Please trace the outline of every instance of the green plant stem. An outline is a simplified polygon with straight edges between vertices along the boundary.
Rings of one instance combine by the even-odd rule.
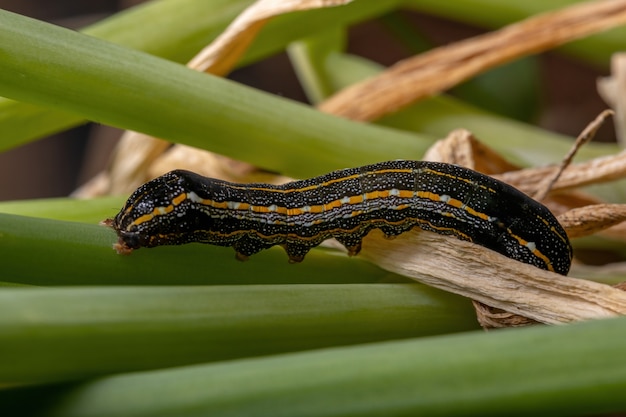
[[[342,69],[327,65],[331,62],[328,55],[341,53],[344,49],[347,42],[346,34],[344,30],[339,30],[331,31],[325,30],[320,34],[296,41],[291,43],[287,50],[289,57],[300,83],[306,94],[309,101],[313,104],[318,104],[325,99],[337,91],[328,74]]]
[[[235,16],[250,4],[252,0],[157,0],[135,7],[85,29],[83,33],[179,62],[185,62],[199,50],[217,36]],[[539,12],[573,3],[573,1],[513,1],[475,0],[457,3],[406,0],[402,2],[386,0],[377,2],[357,1],[346,6],[286,15],[274,20],[264,29],[241,61],[241,65],[246,65],[283,49],[289,42],[318,32],[325,29],[341,27],[361,21],[389,11],[401,4],[446,18],[496,28]],[[44,108],[0,98],[0,149],[7,149],[27,142],[33,139],[85,122],[79,115],[57,109]],[[624,27],[579,41],[566,46],[567,51],[607,68],[611,53],[624,49]],[[494,10],[494,13],[482,13],[485,9]]]
[[[430,142],[429,138],[380,127],[369,126],[323,114],[305,106],[219,78],[197,72],[176,64],[83,35],[0,10],[0,39],[4,44],[0,77],[0,94],[21,100],[71,111],[93,120],[210,150],[295,176],[307,176],[346,166],[402,157],[407,154],[421,155]],[[306,155],[311,164],[303,164],[301,155]]]
[[[186,62],[199,50],[217,36],[237,14],[250,4],[252,0],[158,0],[145,3],[112,16],[82,30],[84,34],[179,62]],[[40,107],[0,97],[0,150],[12,148],[43,136],[84,123],[85,119],[79,115],[54,108]]]
[[[245,284],[324,283],[357,283],[378,282],[382,280],[405,281],[407,280],[385,271],[357,257],[351,258],[336,251],[317,249],[312,250],[301,264],[294,265],[287,262],[287,256],[279,246],[260,253],[243,263],[235,260],[233,249],[211,245],[193,244],[182,246],[166,246],[134,251],[129,257],[116,254],[111,247],[117,238],[112,230],[99,225],[69,222],[5,214],[0,214],[0,251],[3,255],[2,281],[33,285],[147,285]]]
[[[101,197],[99,198],[85,199],[63,198],[51,198],[5,201],[0,201],[0,213],[67,221],[97,224],[106,218],[115,215],[117,209],[121,208],[125,201],[125,197]]]
[[[482,415],[533,415],[576,416],[623,412],[626,408],[626,367],[622,360],[626,339],[612,336],[626,333],[626,317],[554,327],[538,327],[485,334],[477,332],[455,335],[323,350],[105,378],[56,391],[56,396],[44,409],[46,416],[159,416],[176,415],[182,417],[214,415],[225,416],[401,416],[418,415],[459,416]]]
[[[183,287],[125,287],[41,289],[3,289],[0,293],[0,339],[2,346],[0,361],[0,383],[36,383],[92,377],[98,375],[167,367],[332,346],[420,336],[477,329],[475,314],[468,300],[418,284],[302,285]]]
[[[212,41],[245,7],[251,4],[252,0],[157,0],[132,8],[84,29],[85,34],[131,48],[140,50],[178,62],[186,62],[201,49]],[[265,28],[241,60],[240,65],[247,65],[284,49],[290,41],[330,26],[342,26],[366,19],[396,7],[398,0],[383,0],[375,2],[355,2],[347,6],[289,14],[274,20]],[[35,106],[0,98],[0,150],[10,148],[51,133],[83,123],[85,119],[79,115],[56,109]]]

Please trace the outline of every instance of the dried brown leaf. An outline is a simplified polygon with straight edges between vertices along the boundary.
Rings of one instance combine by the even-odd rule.
[[[112,195],[124,194],[130,192],[149,179],[147,172],[151,164],[164,152],[172,145],[168,142],[137,132],[128,131],[123,134],[117,145],[106,173],[108,177],[109,188],[107,190],[107,194]]]
[[[496,309],[481,303],[473,300],[472,302],[477,315],[477,319],[479,323],[484,329],[514,327],[521,327],[539,323],[534,320],[498,309]]]
[[[262,27],[273,17],[288,13],[310,9],[339,6],[349,3],[353,0],[259,0],[249,7],[234,20],[224,32],[190,61],[188,67],[217,75],[225,75],[230,71],[255,38]]]
[[[498,153],[491,148],[481,142],[470,132],[464,129],[458,129],[453,131],[445,138],[434,143],[426,152],[424,156],[423,160],[442,162],[454,164],[462,166],[490,175],[519,169],[519,167],[509,162]]]
[[[173,167],[182,167],[208,177],[217,178],[228,181],[241,183],[258,182],[277,184],[289,181],[289,179],[280,175],[262,170],[250,164],[232,159],[218,154],[183,145],[178,144],[162,154],[151,164],[148,170],[148,177],[153,178],[159,176],[173,169]]]
[[[626,23],[626,0],[603,0],[576,4],[560,10],[532,17],[494,32],[436,49],[398,63],[379,75],[344,89],[321,104],[319,108],[323,111],[350,119],[363,121],[374,120],[405,107],[419,100],[439,93],[486,70],[524,56],[545,51],[570,41]]]
[[[552,191],[562,191],[583,186],[607,182],[620,179],[626,177],[626,150],[616,155],[596,158],[585,162],[568,166],[563,172],[561,176],[555,184],[553,184]],[[537,193],[543,178],[554,176],[559,168],[555,166],[531,168],[518,171],[504,173],[496,176],[497,178],[510,184],[522,190],[529,195],[533,195]]]
[[[559,216],[558,220],[565,229],[570,238],[575,238],[587,236],[594,234],[626,221],[626,204],[600,204],[596,205],[590,205],[573,209]]]

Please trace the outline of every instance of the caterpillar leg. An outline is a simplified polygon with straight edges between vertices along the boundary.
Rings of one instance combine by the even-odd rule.
[[[401,225],[391,225],[383,224],[378,227],[384,235],[385,239],[389,239],[390,240],[395,239],[399,235],[413,228],[413,225],[409,224]]]
[[[281,245],[284,249],[287,254],[290,263],[300,263],[304,258],[311,248],[312,246],[294,242],[288,242],[282,245]]]
[[[346,247],[349,256],[355,256],[361,251],[362,245],[362,236],[341,236],[336,238],[337,241]]]
[[[250,256],[255,254],[259,252],[264,249],[267,249],[275,245],[273,244],[269,244],[253,238],[246,236],[238,240],[233,246],[236,253],[235,258],[240,261],[246,261]]]
[[[237,261],[244,262],[248,260],[249,259],[249,255],[246,255],[240,252],[236,251],[235,254],[235,258]]]

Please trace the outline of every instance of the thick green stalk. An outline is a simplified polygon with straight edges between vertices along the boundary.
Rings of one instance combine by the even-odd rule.
[[[464,416],[539,415],[562,416],[599,415],[626,411],[626,366],[622,361],[626,338],[613,336],[626,333],[626,317],[554,327],[539,326],[532,328],[493,332],[488,334],[477,332],[404,341],[319,350],[308,352],[111,377],[56,390],[56,396],[42,406],[42,415],[71,417],[86,416],[175,416],[184,417],[214,415],[225,416],[335,416]],[[16,402],[17,396],[4,396],[19,407],[29,406],[33,401]],[[22,395],[28,399],[28,390]]]
[[[215,37],[252,0],[158,0],[136,7],[105,20],[84,30],[87,34],[183,63]],[[372,2],[356,1],[345,7],[291,14],[275,19],[263,30],[242,61],[243,66],[283,49],[289,42],[312,34],[330,27],[339,27],[374,17],[397,7],[398,0]],[[417,9],[449,18],[494,28],[548,9],[566,5],[573,1],[516,1],[504,2],[489,0],[474,0],[461,3],[455,3],[405,0],[404,4]],[[47,109],[0,98],[0,149],[6,149],[75,125],[84,121],[80,116],[57,109]],[[624,49],[623,28],[605,33],[568,45],[568,49],[581,56],[607,67],[611,52]],[[494,13],[483,13],[487,8]]]
[[[117,239],[112,230],[93,224],[60,221],[5,214],[0,214],[0,252],[3,256],[1,281],[35,285],[151,285],[240,284],[323,283],[337,283],[378,282],[386,278],[402,283],[405,279],[385,271],[357,257],[350,258],[336,251],[318,249],[312,250],[301,264],[294,265],[287,262],[287,255],[278,247],[258,253],[247,262],[235,261],[233,249],[209,245],[193,244],[182,246],[170,246],[137,250],[129,256],[117,255],[111,246]]]
[[[185,62],[216,37],[247,5],[252,4],[251,0],[162,0],[150,2],[128,10],[85,29],[85,34],[180,62]],[[251,46],[247,54],[242,58],[241,65],[249,64],[285,48],[290,41],[330,26],[340,26],[354,23],[371,17],[396,7],[398,0],[383,0],[375,2],[355,2],[345,7],[338,7],[286,15],[272,21]],[[7,149],[44,135],[84,122],[85,115],[64,111],[60,108],[44,108],[0,98],[0,149]],[[94,87],[88,86],[85,95]]]
[[[305,106],[240,85],[230,81],[197,72],[161,59],[11,13],[0,11],[0,40],[4,46],[0,76],[0,94],[24,101],[71,111],[93,120],[210,150],[296,176],[306,176],[337,168],[385,159],[400,158],[404,155],[421,155],[431,141],[426,137],[349,121],[321,113]],[[307,155],[308,165],[296,156]]]
[[[113,216],[119,208],[123,206],[125,199],[124,197],[100,197],[102,198],[84,199],[62,198],[36,199],[7,201],[0,201],[0,213],[67,221],[87,223],[95,225],[99,223],[106,218]]]
[[[471,330],[478,328],[471,303],[459,297],[418,284],[291,285],[188,287],[128,287],[41,289],[3,289],[0,293],[0,384],[46,382],[92,377],[98,375],[184,365],[316,348]]]
[[[83,33],[134,49],[142,50],[151,54],[180,62],[186,62],[201,48],[217,36],[237,14],[253,1],[249,0],[155,0],[127,10],[84,29]],[[86,122],[80,115],[53,108],[40,107],[0,97],[0,150],[11,148],[45,135],[53,133]]]

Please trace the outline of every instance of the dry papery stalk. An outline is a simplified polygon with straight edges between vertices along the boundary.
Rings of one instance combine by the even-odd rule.
[[[486,70],[528,55],[546,51],[571,41],[626,23],[626,0],[603,0],[586,2],[536,16],[493,32],[432,50],[394,65],[379,75],[344,89],[318,106],[322,111],[355,120],[366,121],[374,120],[403,108],[415,102],[446,90]]]
[[[601,157],[581,163],[571,165],[564,169],[562,175],[554,184],[550,194],[543,201],[555,214],[560,214],[559,219],[571,237],[580,237],[597,233],[603,231],[603,235],[615,239],[626,241],[626,225],[623,221],[624,212],[626,205],[622,204],[605,204],[598,199],[575,189],[586,185],[599,184],[626,178],[626,151],[613,156]],[[529,195],[535,195],[544,183],[543,179],[553,177],[560,167],[550,167],[530,168],[499,174],[493,176],[516,187]]]
[[[391,240],[387,239],[376,229],[364,239],[361,255],[385,269],[411,278],[422,283],[470,298],[497,309],[532,319],[540,323],[553,324],[615,316],[626,314],[626,293],[608,285],[549,272],[508,258],[498,253],[469,242],[461,241],[453,237],[445,236],[414,229]]]
[[[572,160],[580,148],[593,139],[597,131],[609,116],[614,116],[615,112],[611,110],[605,110],[582,131],[559,166],[526,169],[522,172],[504,173],[498,178],[521,189],[538,200],[543,200],[549,192],[568,189],[624,178],[626,174],[626,153],[597,158],[582,164],[572,165]]]

